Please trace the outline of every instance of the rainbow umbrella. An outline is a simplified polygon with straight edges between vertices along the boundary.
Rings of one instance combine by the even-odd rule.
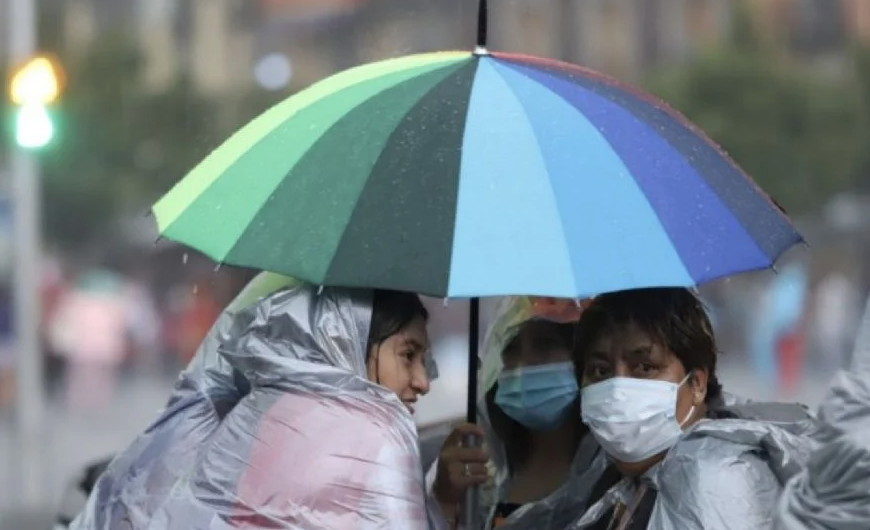
[[[621,82],[584,68],[547,59],[477,50],[416,55],[370,64],[337,74],[285,100],[248,124],[210,155],[152,208],[162,236],[193,246],[217,261],[287,274],[316,284],[394,288],[446,298],[516,294],[575,297],[644,286],[687,286],[744,271],[764,268],[801,238],[782,211],[710,140],[666,104]]]

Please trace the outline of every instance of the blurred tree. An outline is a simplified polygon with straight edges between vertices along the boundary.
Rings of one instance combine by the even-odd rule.
[[[868,118],[861,92],[852,79],[820,79],[811,72],[779,59],[757,37],[747,16],[738,10],[730,45],[724,49],[700,55],[678,71],[659,73],[650,79],[649,88],[686,115],[716,141],[768,192],[788,210],[794,212],[810,210],[822,205],[824,200],[837,192],[850,189],[855,185],[860,161],[866,151]]]
[[[102,36],[83,54],[62,57],[68,73],[67,89],[62,102],[59,137],[55,146],[44,154],[45,231],[48,239],[65,246],[79,246],[98,235],[102,227],[136,206],[144,212],[151,200],[166,190],[208,152],[208,148],[220,138],[220,132],[209,126],[214,112],[214,104],[194,92],[183,78],[166,92],[150,93],[143,89],[141,82],[142,59],[133,41],[124,32]]]
[[[870,122],[870,46],[864,45],[854,48],[854,67],[857,89],[862,98],[862,105],[861,109],[866,113],[868,122]],[[862,156],[860,162],[860,168],[857,185],[863,191],[870,192],[870,149],[863,149]],[[864,144],[870,143],[870,138]]]

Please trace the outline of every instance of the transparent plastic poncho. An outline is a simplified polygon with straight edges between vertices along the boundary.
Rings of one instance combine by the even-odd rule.
[[[407,409],[392,392],[366,380],[365,349],[371,316],[371,291],[310,287],[273,274],[263,274],[253,281],[220,318],[177,383],[165,412],[124,451],[118,455],[98,482],[85,510],[72,525],[74,530],[339,529],[426,529],[429,525],[415,423]]]

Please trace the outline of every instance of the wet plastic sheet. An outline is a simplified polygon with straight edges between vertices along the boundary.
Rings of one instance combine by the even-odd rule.
[[[179,381],[166,411],[115,460],[97,484],[84,513],[71,526],[76,530],[321,529],[420,529],[429,527],[415,425],[405,406],[390,392],[365,379],[364,352],[371,314],[370,292],[326,288],[322,292],[267,273],[255,279],[222,316]]]
[[[868,301],[850,368],[837,374],[819,410],[820,427],[815,436],[818,445],[805,469],[789,481],[778,504],[777,530],[865,530],[870,527],[870,299]]]

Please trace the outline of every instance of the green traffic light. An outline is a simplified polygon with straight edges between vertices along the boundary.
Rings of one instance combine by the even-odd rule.
[[[19,146],[26,149],[38,149],[44,147],[49,144],[54,136],[54,124],[45,106],[38,103],[26,103],[17,109],[15,125],[15,131],[16,141]]]

